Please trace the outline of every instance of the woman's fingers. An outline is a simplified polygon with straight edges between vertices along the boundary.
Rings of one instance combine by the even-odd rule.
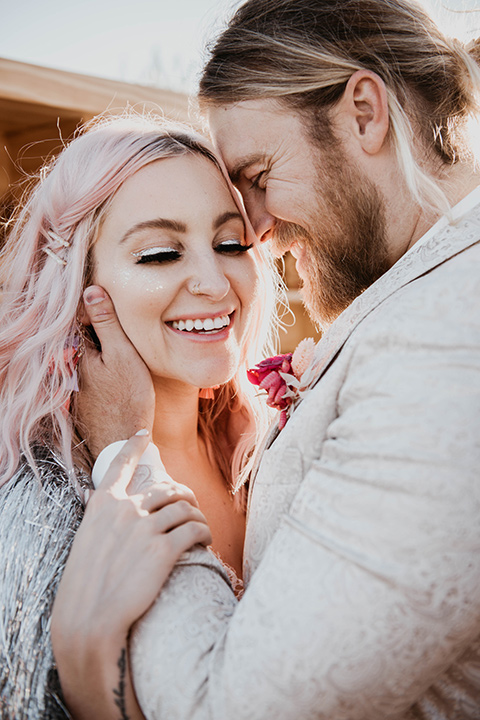
[[[198,502],[192,490],[185,486],[175,482],[168,476],[164,476],[169,479],[150,485],[144,494],[140,498],[141,507],[151,513],[165,506],[178,501],[185,501],[194,507],[198,507]]]
[[[150,514],[151,522],[154,526],[156,532],[163,533],[167,533],[182,524],[192,521],[201,522],[207,524],[206,518],[198,508],[194,507],[186,500],[179,500],[169,504]]]
[[[148,431],[142,430],[129,439],[112,461],[102,480],[100,487],[102,491],[109,490],[117,497],[122,497],[126,495],[127,487],[131,481],[139,460],[148,445],[150,437]]]
[[[175,561],[179,559],[182,553],[190,549],[195,545],[199,544],[207,546],[212,544],[212,537],[209,527],[203,523],[192,521],[180,525],[171,531],[168,535],[172,547],[172,551],[175,555],[176,559]]]

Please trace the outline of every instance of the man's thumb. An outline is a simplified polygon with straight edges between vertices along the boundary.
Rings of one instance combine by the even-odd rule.
[[[96,285],[91,285],[83,292],[83,298],[85,305],[85,310],[91,323],[94,327],[99,337],[100,342],[102,341],[100,336],[103,327],[107,326],[120,327],[112,302],[103,288]]]
[[[125,353],[129,351],[130,342],[124,332],[122,327],[119,322],[113,304],[105,290],[97,285],[91,285],[83,292],[83,298],[85,306],[85,310],[99,340],[102,350],[102,355],[116,354],[121,351]]]

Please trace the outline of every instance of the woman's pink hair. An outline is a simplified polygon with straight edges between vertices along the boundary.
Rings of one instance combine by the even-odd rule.
[[[89,125],[51,162],[41,171],[40,178],[7,228],[7,242],[0,256],[0,274],[2,293],[0,312],[0,486],[13,476],[23,455],[35,472],[35,445],[47,446],[59,452],[75,484],[77,468],[90,469],[91,459],[77,432],[74,407],[67,413],[72,391],[72,370],[66,350],[74,345],[82,330],[77,317],[84,289],[91,279],[91,250],[111,198],[125,180],[150,162],[191,152],[199,153],[218,164],[206,141],[187,127],[167,123],[158,117],[130,115],[122,117],[101,118]],[[246,418],[242,426],[250,430],[236,439],[229,458],[234,463],[233,477],[230,463],[229,482],[249,458],[267,419],[261,403],[252,400],[255,390],[244,381],[245,367],[259,361],[274,336],[272,321],[275,302],[274,281],[271,266],[260,247],[254,250],[261,282],[262,306],[246,344],[244,361],[236,376],[217,392],[219,402],[203,412],[200,427],[213,454],[219,422],[230,424],[224,413],[234,406]],[[48,235],[52,231],[70,244],[68,248],[61,247]],[[50,249],[56,257],[46,253]]]

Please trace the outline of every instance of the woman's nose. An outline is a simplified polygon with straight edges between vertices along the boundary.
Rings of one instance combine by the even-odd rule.
[[[228,293],[230,289],[230,283],[219,263],[215,262],[203,263],[197,267],[196,271],[188,281],[188,290],[192,295],[205,296],[212,300],[218,301],[223,299]]]

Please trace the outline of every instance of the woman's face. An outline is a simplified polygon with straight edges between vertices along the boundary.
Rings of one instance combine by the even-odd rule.
[[[225,382],[236,372],[255,306],[258,280],[254,258],[247,248],[243,220],[220,172],[212,162],[198,155],[187,155],[155,161],[138,171],[122,184],[114,197],[94,248],[94,283],[103,286],[112,299],[122,327],[148,367],[157,384],[178,381],[197,387],[207,387]]]

